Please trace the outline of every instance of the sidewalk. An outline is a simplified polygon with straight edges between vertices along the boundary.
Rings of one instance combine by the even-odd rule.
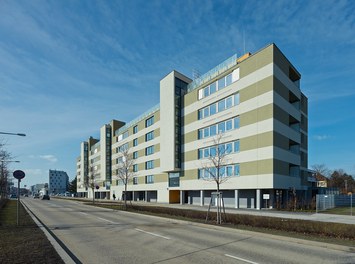
[[[355,213],[353,216],[347,215],[340,215],[320,213],[308,213],[296,212],[280,211],[264,209],[260,210],[252,209],[245,209],[225,208],[225,213],[236,214],[246,214],[260,216],[276,217],[280,218],[305,220],[314,221],[328,222],[350,224],[355,224]],[[132,202],[132,204],[137,204],[145,206],[157,206],[173,208],[194,210],[205,211],[207,212],[209,206],[202,206],[186,204],[164,204],[160,203],[138,202]],[[111,200],[97,200],[103,202],[118,202]],[[211,207],[211,211],[215,211],[217,207]],[[126,201],[129,203],[131,201]]]

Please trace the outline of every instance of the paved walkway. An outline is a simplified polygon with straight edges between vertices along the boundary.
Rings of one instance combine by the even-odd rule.
[[[340,215],[321,213],[309,213],[281,211],[264,209],[260,210],[250,209],[243,209],[225,208],[226,213],[237,214],[247,214],[252,215],[274,217],[292,219],[297,219],[315,221],[328,222],[350,224],[355,224],[355,208],[353,216],[347,215]],[[207,211],[209,206],[201,206],[185,204],[166,204],[158,203],[136,202],[131,203],[138,204],[148,206],[156,206],[176,208],[183,209],[187,209],[203,211]],[[99,200],[105,202],[116,202],[118,201],[106,200]],[[212,207],[210,211],[215,211],[217,207]]]

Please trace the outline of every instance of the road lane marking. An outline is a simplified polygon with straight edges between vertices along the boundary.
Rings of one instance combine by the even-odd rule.
[[[136,228],[135,229],[135,230],[141,232],[152,235],[158,237],[163,238],[169,240],[171,239],[168,237],[167,237],[157,234],[149,232]]]
[[[115,222],[99,217],[96,217],[97,219],[108,222],[113,224],[117,224],[119,223]]]
[[[89,214],[82,212],[78,212],[83,215],[87,215]]]
[[[256,262],[255,262],[245,259],[234,256],[227,254],[224,255],[227,257],[228,257],[242,261],[247,263],[254,264],[260,264]]]

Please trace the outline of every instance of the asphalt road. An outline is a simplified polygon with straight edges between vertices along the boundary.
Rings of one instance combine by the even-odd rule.
[[[82,203],[65,200],[53,199],[49,201],[27,198],[22,200],[27,206],[65,245],[82,263],[177,263],[297,263],[355,263],[355,253],[343,247],[327,247],[323,244],[311,243],[304,241],[225,228],[192,223],[124,212],[83,205]]]

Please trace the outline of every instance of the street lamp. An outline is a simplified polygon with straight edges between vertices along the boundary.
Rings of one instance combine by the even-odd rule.
[[[10,135],[23,136],[23,137],[27,135],[23,133],[12,133],[4,132],[0,132],[0,134]]]

